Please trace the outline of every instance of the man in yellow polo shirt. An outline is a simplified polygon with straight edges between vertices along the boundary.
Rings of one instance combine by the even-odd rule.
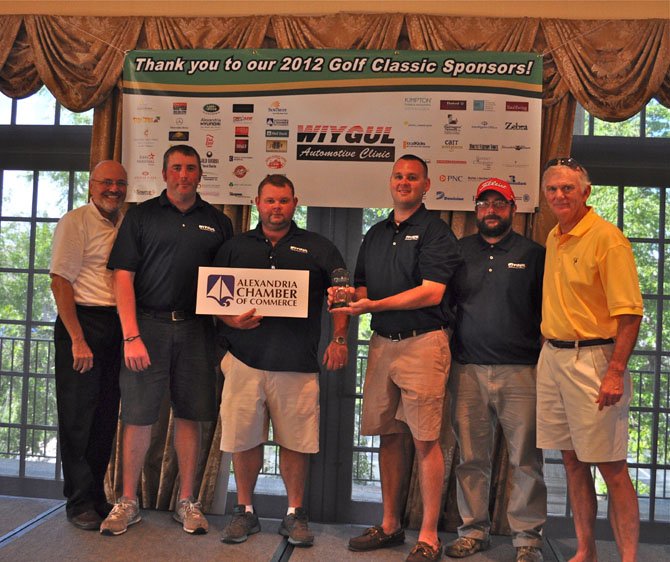
[[[586,203],[592,189],[587,171],[572,158],[559,158],[547,162],[541,184],[548,204],[559,224],[548,234],[544,281],[541,331],[545,340],[538,363],[537,392],[537,444],[540,448],[561,450],[566,472],[577,540],[577,551],[572,562],[596,560],[594,529],[597,505],[591,466],[596,464],[608,488],[610,520],[622,562],[636,561],[639,530],[639,513],[637,497],[629,476],[627,464],[628,414],[631,386],[627,363],[635,345],[643,312],[642,301],[635,264],[630,243],[616,227],[600,217]]]

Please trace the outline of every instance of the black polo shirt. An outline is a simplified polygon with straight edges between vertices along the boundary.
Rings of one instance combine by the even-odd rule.
[[[545,251],[542,246],[514,232],[496,244],[489,244],[478,234],[464,238],[458,242],[465,263],[456,273],[452,281],[452,293],[456,308],[456,323],[452,349],[453,356],[459,363],[488,364],[536,364],[539,355],[542,290]]]
[[[355,274],[355,285],[367,287],[368,298],[376,300],[397,294],[421,285],[424,279],[448,285],[453,274],[461,262],[456,239],[448,225],[436,213],[428,211],[423,204],[412,216],[397,226],[392,211],[387,219],[375,224],[365,236],[358,257]],[[387,333],[444,326],[450,324],[450,314],[448,304],[448,290],[439,305],[412,310],[385,311],[372,314],[371,326],[373,330]]]
[[[309,274],[308,318],[263,317],[258,328],[250,330],[233,329],[219,321],[219,334],[225,339],[223,343],[239,360],[256,369],[272,371],[318,372],[320,364],[317,355],[321,326],[321,315],[326,290],[331,284],[330,276],[334,269],[345,267],[345,263],[339,251],[331,241],[320,235],[300,228],[292,222],[289,232],[273,247],[263,233],[260,223],[255,229],[236,236],[221,247],[214,261],[215,266],[242,268],[307,270]]]
[[[184,214],[170,203],[165,189],[160,196],[146,201],[129,209],[120,228],[108,262],[108,268],[135,272],[134,284],[137,307],[159,311],[184,311],[194,313],[196,301],[198,266],[209,266],[221,245],[233,236],[232,225],[227,217],[197,195],[195,205]]]

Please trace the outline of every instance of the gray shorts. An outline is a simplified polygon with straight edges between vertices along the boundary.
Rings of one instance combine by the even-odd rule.
[[[145,371],[135,372],[123,366],[120,374],[121,404],[121,420],[132,425],[151,425],[157,421],[166,390],[170,391],[170,398],[174,417],[195,421],[215,421],[217,414],[216,380],[213,324],[209,316],[175,322],[157,319],[138,312],[137,320],[142,339],[147,349],[151,364]]]

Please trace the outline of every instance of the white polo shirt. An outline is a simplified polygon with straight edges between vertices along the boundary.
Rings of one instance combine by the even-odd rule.
[[[91,306],[115,306],[112,276],[112,271],[107,268],[108,258],[123,218],[122,213],[116,225],[101,214],[92,201],[88,204],[67,213],[61,218],[56,227],[53,240],[50,273],[58,275],[69,281],[73,285],[75,302],[80,305]]]

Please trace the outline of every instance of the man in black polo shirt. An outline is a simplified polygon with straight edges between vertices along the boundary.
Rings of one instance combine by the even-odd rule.
[[[426,162],[415,156],[406,154],[395,163],[390,180],[393,210],[387,219],[373,226],[366,235],[360,250],[356,269],[354,302],[341,310],[350,314],[372,313],[371,327],[374,331],[370,344],[364,391],[361,433],[367,435],[381,435],[379,458],[384,509],[382,524],[368,529],[363,534],[349,540],[349,549],[359,551],[376,549],[403,543],[405,538],[401,523],[403,488],[410,468],[409,433],[413,439],[418,461],[420,488],[423,504],[423,519],[417,542],[407,561],[438,560],[442,549],[437,532],[444,475],[444,460],[439,440],[450,357],[447,329],[449,321],[446,287],[461,261],[456,240],[449,226],[437,214],[427,211],[421,200],[430,187]]]
[[[320,336],[323,301],[334,270],[344,267],[344,261],[334,244],[320,235],[298,228],[292,219],[297,203],[292,182],[283,175],[269,175],[261,181],[256,200],[260,221],[255,229],[237,236],[225,244],[217,254],[214,265],[239,268],[308,270],[309,274],[308,318],[259,317],[254,308],[239,316],[221,316],[221,333],[226,341],[228,352],[220,363],[225,376],[221,407],[222,431],[221,449],[232,453],[238,500],[232,519],[224,529],[221,540],[226,543],[239,543],[261,530],[258,518],[254,512],[252,498],[257,478],[263,463],[263,444],[268,438],[268,421],[272,420],[274,441],[280,445],[280,472],[287,490],[288,510],[278,530],[294,546],[312,546],[314,537],[308,528],[307,516],[303,507],[303,497],[308,468],[308,455],[319,451],[319,364],[317,353]],[[346,363],[348,315],[333,316],[333,337],[324,354],[323,363],[329,370],[341,369]]]
[[[461,463],[456,467],[458,504],[463,523],[458,530],[459,537],[444,548],[447,556],[461,558],[489,548],[489,497],[492,451],[496,422],[500,422],[507,441],[512,483],[507,515],[517,553],[516,561],[537,562],[542,560],[542,527],[546,519],[546,488],[543,480],[541,451],[536,448],[536,365],[540,350],[540,331],[543,271],[545,251],[542,246],[514,232],[512,226],[515,209],[515,197],[511,186],[503,180],[492,178],[478,185],[475,207],[478,234],[463,238],[459,243],[464,263],[452,280],[452,294],[456,307],[456,323],[453,344],[453,361],[449,383],[452,405],[452,423],[460,449]]]
[[[110,256],[108,267],[114,271],[116,301],[123,331],[125,364],[120,375],[123,430],[122,453],[123,495],[100,527],[101,534],[116,535],[126,532],[128,526],[140,521],[137,497],[137,486],[151,436],[151,425],[157,420],[164,394],[169,389],[175,422],[174,437],[180,480],[179,500],[174,516],[186,532],[200,534],[207,532],[208,524],[194,495],[194,481],[199,453],[200,422],[216,420],[216,391],[213,323],[209,317],[195,317],[198,266],[209,266],[221,245],[233,235],[230,220],[196,194],[202,173],[199,155],[191,146],[175,145],[164,154],[162,175],[167,187],[160,196],[129,209]]]

